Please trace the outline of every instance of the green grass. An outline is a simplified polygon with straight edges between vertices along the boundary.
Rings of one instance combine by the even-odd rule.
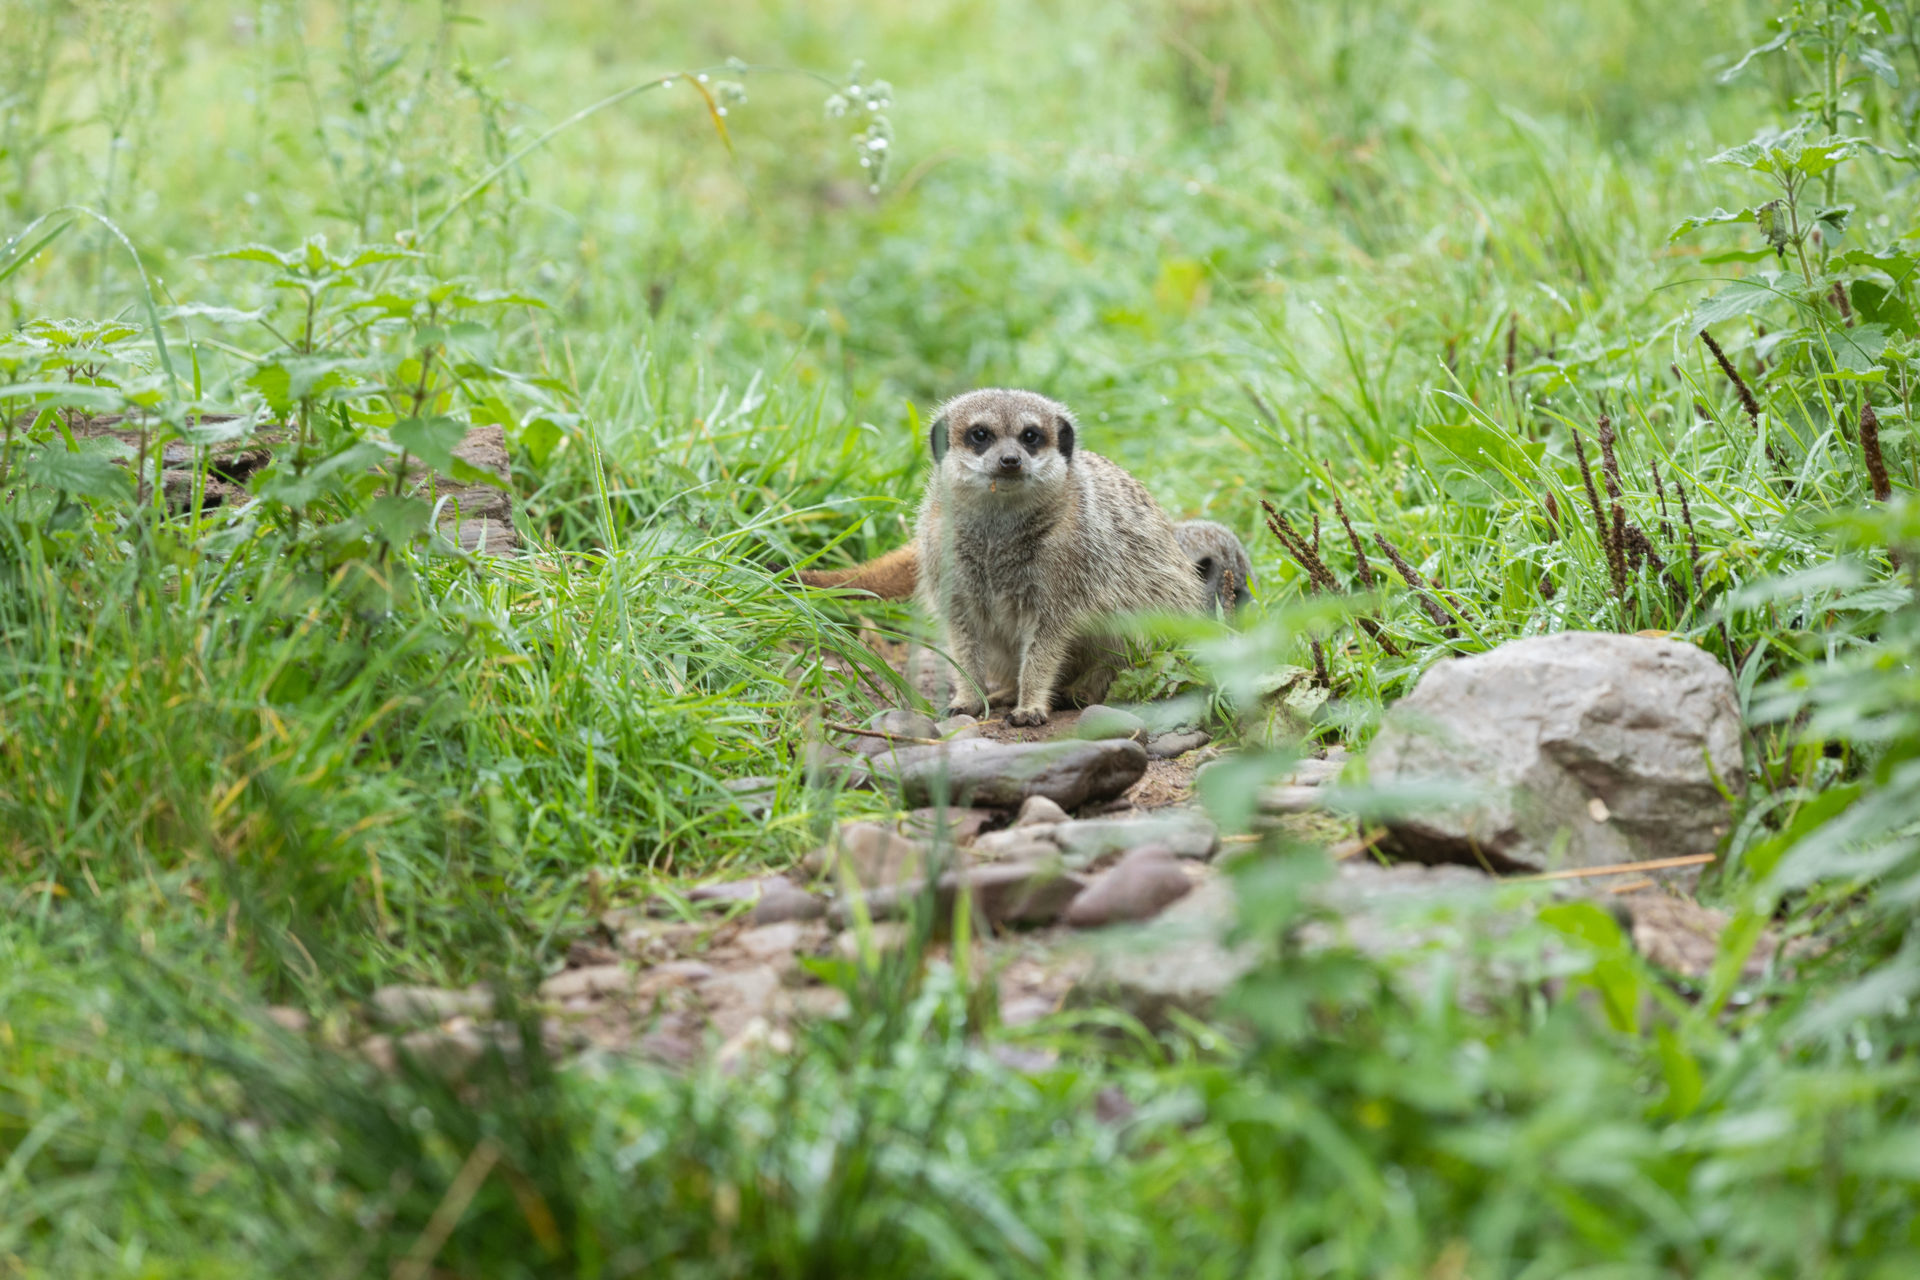
[[[1914,652],[1915,481],[1910,90],[1920,71],[1908,6],[1805,5],[1786,12],[1789,46],[1718,82],[1777,15],[1769,6],[1144,3],[593,6],[264,6],[246,13],[0,0],[0,207],[0,305],[0,401],[0,895],[0,1258],[34,1275],[458,1275],[1907,1275],[1915,1262],[1912,1079]],[[1271,951],[1221,1024],[1161,1036],[1099,1016],[1042,1028],[1059,1066],[1021,1073],[986,1053],[981,1002],[944,967],[847,976],[860,1013],[767,1070],[680,1078],[635,1064],[499,1063],[463,1089],[341,1067],[348,1003],[382,981],[495,981],[524,992],[604,907],[705,876],[785,865],[872,798],[808,790],[797,754],[821,714],[861,715],[887,680],[854,624],[915,620],[796,592],[787,565],[864,559],[908,536],[927,409],[974,384],[1033,386],[1076,407],[1089,445],[1133,468],[1175,515],[1220,518],[1248,539],[1259,599],[1234,635],[1195,627],[1176,677],[1212,684],[1220,734],[1259,736],[1230,693],[1323,647],[1332,683],[1315,731],[1355,741],[1433,660],[1549,629],[1672,630],[1730,663],[1751,719],[1752,783],[1708,895],[1734,915],[1719,975],[1684,1000],[1592,919],[1471,947],[1566,966],[1567,980],[1484,1007],[1405,1000],[1354,957],[1300,957],[1281,940],[1317,854],[1276,848],[1242,873],[1248,931]],[[246,510],[172,518],[94,446],[68,448],[61,421],[106,406],[147,414],[155,441],[210,442],[188,410],[268,410],[298,431]],[[391,449],[429,457],[466,421],[507,428],[527,559],[482,568],[418,536],[429,518],[365,465]],[[1270,500],[1360,589],[1336,494],[1380,579],[1346,606],[1302,608],[1305,576],[1262,526]],[[1613,572],[1574,456],[1577,429],[1602,492],[1600,416],[1617,430],[1622,512],[1662,560]],[[1800,115],[1882,150],[1776,161],[1794,185],[1709,157]],[[1843,202],[1851,220],[1773,254],[1754,220],[1669,237],[1682,219],[1792,195],[1794,229]],[[1735,1002],[1742,950],[1764,922],[1836,945]],[[892,84],[884,111],[823,112],[857,57]],[[1715,334],[1757,397],[1758,423],[1693,332],[1707,296]],[[750,821],[720,784],[751,773],[778,781],[772,816]],[[1875,405],[1894,500],[1875,502],[1858,421]],[[1391,571],[1376,533],[1439,588],[1444,624]],[[876,194],[848,136],[876,116],[889,143]],[[261,1024],[265,1001],[319,1015],[312,1044]],[[1094,1098],[1120,1088],[1135,1119],[1102,1123]],[[672,73],[704,68],[725,118]],[[1397,657],[1351,623],[1376,617]]]

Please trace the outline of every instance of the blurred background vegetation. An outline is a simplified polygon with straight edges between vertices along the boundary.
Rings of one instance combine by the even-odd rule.
[[[182,4],[0,0],[0,373],[6,421],[0,585],[0,1258],[31,1275],[877,1275],[1909,1276],[1917,1262],[1913,1029],[1919,630],[1896,548],[1920,544],[1910,417],[1916,13],[1908,4],[1139,0],[1128,3]],[[928,407],[980,384],[1034,387],[1076,407],[1089,444],[1135,470],[1173,514],[1219,518],[1248,540],[1260,583],[1244,646],[1183,676],[1306,660],[1306,636],[1337,637],[1319,734],[1363,744],[1375,714],[1437,657],[1552,628],[1668,629],[1716,652],[1740,677],[1756,781],[1709,893],[1736,919],[1712,990],[1682,993],[1603,937],[1573,947],[1655,1012],[1624,1031],[1575,998],[1410,1006],[1357,958],[1294,956],[1282,941],[1319,852],[1271,849],[1243,873],[1248,930],[1274,948],[1225,1024],[1162,1036],[1063,1019],[1037,1032],[1060,1064],[1023,1073],[986,1054],[964,974],[902,966],[870,980],[852,1023],[811,1034],[777,1071],[678,1077],[635,1064],[556,1072],[535,1051],[466,1086],[359,1074],[328,1043],[347,1001],[385,980],[534,982],[598,910],[692,875],[786,863],[865,799],[808,792],[795,753],[823,705],[870,698],[847,672],[876,665],[845,606],[793,591],[786,565],[863,559],[907,538]],[[483,571],[323,463],[414,437],[363,390],[392,378],[453,421],[505,427],[528,558]],[[195,449],[198,409],[298,417],[312,444],[246,507],[186,520],[58,434],[66,416],[104,406],[133,412]],[[1394,658],[1294,609],[1302,575],[1260,531],[1262,497],[1305,524],[1339,491],[1363,533],[1389,536],[1457,608],[1455,628],[1390,592],[1368,602],[1404,650]],[[1619,580],[1585,517],[1571,436],[1608,413],[1620,428],[1629,514],[1652,531],[1685,483],[1689,527],[1665,513],[1664,562]],[[1681,220],[1781,197],[1761,158],[1710,164],[1724,149],[1794,123],[1792,243],[1751,212],[1675,239]],[[1744,951],[1763,922],[1829,939],[1824,959],[1729,1003]],[[749,819],[720,784],[749,773],[778,780],[772,815]],[[1878,502],[1857,421],[1875,403],[1893,502]],[[1694,333],[1705,318],[1760,399],[1752,413]],[[268,1000],[312,1010],[322,1034],[281,1036],[256,1014]],[[1124,1125],[1098,1121],[1094,1098],[1120,1087],[1135,1107]]]

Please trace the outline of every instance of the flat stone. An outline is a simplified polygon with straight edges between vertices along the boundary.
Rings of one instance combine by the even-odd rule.
[[[981,808],[948,808],[929,806],[908,811],[899,824],[901,833],[915,840],[930,841],[941,839],[953,844],[967,844],[985,828],[1003,820],[1004,815],[996,810]]]
[[[1665,639],[1586,632],[1566,632],[1508,642],[1486,653],[1439,662],[1388,713],[1369,753],[1370,782],[1389,796],[1395,787],[1457,797],[1448,803],[1421,799],[1390,820],[1385,852],[1415,861],[1485,862],[1498,870],[1532,871],[1711,853],[1730,826],[1732,812],[1721,786],[1738,792],[1743,771],[1740,716],[1732,676],[1710,655],[1693,645]]]
[[[841,787],[847,789],[870,789],[873,781],[867,758],[841,751],[824,743],[807,743],[803,753],[809,785],[817,787]]]
[[[539,992],[543,999],[558,1003],[614,997],[641,997],[673,987],[698,982],[712,975],[713,967],[701,961],[670,960],[644,969],[625,964],[608,964],[564,971],[542,982]]]
[[[911,936],[911,927],[905,923],[896,921],[875,921],[869,928],[867,939],[876,955],[883,955],[901,949]],[[849,927],[835,937],[834,950],[841,958],[853,961],[861,960],[861,937],[856,929]]]
[[[1159,734],[1148,739],[1146,745],[1149,756],[1154,759],[1171,759],[1205,746],[1212,740],[1207,730],[1176,731]]]
[[[1235,904],[1229,881],[1217,876],[1204,881],[1145,926],[1127,948],[1103,951],[1096,957],[1091,974],[1074,989],[1074,1003],[1111,1003],[1131,1013],[1151,1028],[1165,1028],[1174,1012],[1206,1017],[1219,997],[1254,965],[1257,953],[1247,947],[1229,948],[1223,940],[1235,921]]]
[[[727,904],[758,901],[769,889],[777,885],[792,888],[791,882],[781,875],[751,879],[720,882],[697,886],[687,893],[687,901],[695,903],[716,903]]]
[[[731,946],[750,958],[763,963],[790,957],[801,947],[805,934],[799,922],[784,922],[744,930],[732,939]]]
[[[1021,805],[1013,826],[1022,827],[1068,821],[1068,814],[1059,804],[1044,795],[1034,795],[1028,797]]]
[[[267,1019],[282,1030],[295,1035],[306,1033],[311,1027],[312,1021],[309,1015],[302,1010],[289,1006],[269,1006],[265,1011]]]
[[[1014,827],[978,836],[968,852],[973,861],[1018,862],[1057,860],[1060,856],[1060,846],[1053,838],[1054,824]]]
[[[1336,779],[1344,767],[1345,759],[1321,759],[1309,757],[1296,762],[1282,782],[1287,785],[1306,787],[1320,787]]]
[[[873,766],[897,786],[908,805],[929,804],[942,795],[957,803],[1016,810],[1029,796],[1045,795],[1069,811],[1089,802],[1109,799],[1125,791],[1146,772],[1146,750],[1138,743],[1123,739],[1102,741],[1059,740],[1024,743],[966,740],[939,747],[917,748],[874,759]]]
[[[1730,919],[1725,912],[1667,892],[1655,890],[1619,897],[1615,903],[1630,916],[1629,932],[1635,947],[1649,962],[1697,981],[1709,977],[1718,957],[1720,938]],[[1778,937],[1769,929],[1762,934],[1743,966],[1741,977],[1750,983],[1763,977],[1778,948]]]
[[[935,882],[932,894],[936,928],[945,928],[961,891],[970,895],[976,917],[989,923],[1037,925],[1055,922],[1087,883],[1084,878],[1065,870],[1056,861],[1047,863],[1010,863],[979,866],[943,875]],[[869,917],[878,920],[901,917],[928,895],[925,881],[878,889],[863,896]],[[850,902],[835,903],[833,917],[843,923],[852,917]]]
[[[869,888],[893,884],[923,875],[932,862],[932,851],[927,846],[898,834],[874,822],[854,821],[841,824],[831,845],[811,859],[824,870],[834,874],[843,869],[858,885]]]
[[[1209,859],[1218,849],[1218,830],[1208,818],[1188,809],[1134,818],[1085,819],[1056,824],[1050,834],[1071,868],[1085,867],[1121,851],[1156,845],[1181,858]]]
[[[1261,812],[1272,814],[1296,814],[1310,812],[1321,807],[1326,800],[1319,786],[1312,785],[1284,784],[1260,789],[1258,796],[1258,807]]]
[[[1128,738],[1144,742],[1148,735],[1147,723],[1139,716],[1125,710],[1101,704],[1092,704],[1082,710],[1073,731],[1075,737],[1091,740],[1099,740]]]
[[[745,777],[723,780],[722,787],[733,795],[733,805],[749,818],[758,821],[770,817],[778,789],[778,779],[763,775],[751,775]]]
[[[719,974],[700,983],[695,990],[715,1030],[725,1039],[735,1036],[753,1019],[767,1016],[773,1008],[781,988],[781,977],[773,966],[759,966]]]
[[[980,737],[979,722],[976,717],[962,713],[940,720],[935,724],[936,736],[952,740]]]
[[[765,890],[746,917],[749,925],[760,926],[792,921],[804,921],[818,919],[826,913],[826,903],[819,898],[793,885],[783,877],[774,877],[779,883]]]
[[[1173,853],[1162,846],[1146,846],[1129,852],[1115,866],[1098,876],[1067,908],[1063,921],[1076,928],[1096,928],[1115,923],[1148,920],[1191,891],[1192,882]]]
[[[429,1022],[442,1022],[457,1016],[482,1016],[492,1011],[493,995],[485,988],[450,989],[397,984],[378,988],[369,999],[368,1012],[374,1021],[386,1026],[403,1026]]]
[[[930,717],[904,709],[890,709],[879,713],[870,719],[867,727],[896,739],[929,739],[939,736],[934,722]],[[923,744],[897,742],[884,738],[849,735],[853,738],[848,748],[854,754],[871,757],[888,753],[905,746]]]

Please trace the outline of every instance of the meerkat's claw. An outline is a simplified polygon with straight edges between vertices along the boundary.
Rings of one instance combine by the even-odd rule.
[[[1041,725],[1047,723],[1050,717],[1048,709],[1041,707],[1030,707],[1026,708],[1016,708],[1010,712],[1007,719],[1009,724],[1016,727],[1028,727]]]

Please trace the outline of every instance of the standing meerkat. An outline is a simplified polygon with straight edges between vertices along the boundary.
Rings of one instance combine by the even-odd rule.
[[[1072,684],[1098,698],[1124,655],[1123,645],[1097,631],[1104,615],[1151,609],[1198,612],[1208,605],[1207,589],[1169,521],[1147,491],[1119,466],[1078,447],[1076,423],[1067,407],[1032,392],[990,389],[963,394],[944,405],[928,428],[934,464],[916,526],[918,597],[945,625],[950,655],[960,674],[948,714],[981,714],[986,707],[980,691],[1011,685],[1018,695],[1008,723],[1022,727],[1047,722],[1058,690]]]

